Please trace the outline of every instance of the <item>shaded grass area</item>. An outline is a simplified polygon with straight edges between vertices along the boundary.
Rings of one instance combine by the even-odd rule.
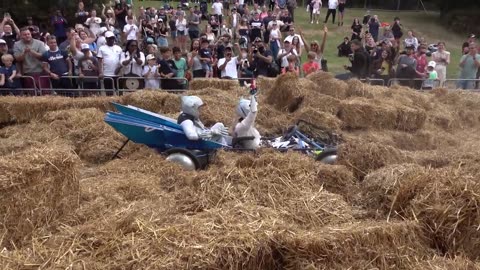
[[[466,33],[459,33],[448,30],[442,23],[438,13],[434,12],[429,13],[413,11],[404,11],[400,12],[394,11],[375,10],[370,13],[378,15],[381,22],[393,23],[393,18],[397,16],[401,18],[401,22],[404,27],[404,36],[408,30],[414,31],[418,37],[424,37],[428,44],[443,41],[446,43],[447,50],[451,52],[451,63],[448,67],[447,74],[448,78],[457,78],[459,69],[458,66],[461,55],[461,46],[466,38]],[[338,20],[338,16],[335,24],[331,23],[331,16],[327,25],[329,32],[324,56],[328,62],[329,71],[337,74],[345,72],[343,65],[349,65],[348,59],[338,57],[336,47],[342,42],[344,37],[351,37],[351,31],[350,27],[354,18],[362,19],[366,11],[363,9],[347,9],[345,13],[344,26],[339,26],[336,24]],[[320,24],[310,24],[309,14],[304,7],[298,7],[295,11],[296,28],[303,30],[305,36],[308,41],[315,40],[321,41],[323,27],[324,25],[323,21],[327,12],[326,5],[321,9],[320,20]],[[164,5],[164,1],[134,1],[135,7],[147,6],[158,7]],[[306,60],[306,53],[304,50],[302,60]],[[171,6],[177,6],[176,2],[171,2]]]

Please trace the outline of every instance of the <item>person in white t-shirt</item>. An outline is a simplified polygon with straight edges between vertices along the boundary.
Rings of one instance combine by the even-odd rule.
[[[178,45],[182,52],[184,52],[186,51],[187,31],[187,20],[185,19],[183,14],[180,14],[176,20],[175,23],[177,33],[177,37]]]
[[[90,14],[91,14],[91,17],[90,17],[86,20],[84,24],[88,26],[91,32],[96,36],[97,36],[101,27],[100,26],[102,20],[101,18],[96,16],[96,11],[97,10],[93,9]]]
[[[116,81],[114,77],[118,77],[118,68],[121,67],[120,62],[120,57],[122,53],[122,48],[115,44],[115,35],[110,31],[105,32],[106,44],[99,48],[97,56],[99,60],[99,78],[107,77],[108,78],[113,78],[113,80],[108,79],[104,81],[105,89],[114,89]]]
[[[338,4],[338,0],[328,0],[328,9],[326,17],[324,23],[328,23],[327,22],[331,13],[332,16],[332,23],[335,24],[336,11]]]
[[[160,87],[160,81],[159,79],[160,75],[158,71],[158,67],[156,58],[153,54],[149,54],[146,58],[148,64],[143,67],[142,75],[145,79],[145,89],[159,89]]]
[[[291,44],[294,38],[295,37],[299,38],[299,42],[301,47],[305,45],[304,44],[302,40],[300,35],[299,34],[295,34],[295,29],[294,27],[290,27],[288,34],[289,35],[285,37],[284,41],[289,41]]]
[[[288,56],[293,55],[297,56],[298,58],[298,53],[288,40],[285,40],[283,49],[280,50],[278,54],[277,59],[281,61],[280,64],[281,68],[287,68],[288,66]]]
[[[217,15],[219,22],[219,24],[222,24],[223,20],[223,4],[219,1],[221,0],[216,0],[213,4],[212,6],[213,12],[212,14]]]
[[[217,66],[221,72],[221,78],[226,79],[237,79],[238,77],[238,72],[237,67],[239,63],[237,57],[233,56],[232,47],[228,45],[225,49],[225,58],[223,58],[219,59]]]
[[[132,40],[137,40],[137,36],[138,28],[134,23],[134,20],[132,16],[128,16],[130,17],[127,17],[127,24],[124,26],[123,31],[126,37],[126,39],[127,41]]]

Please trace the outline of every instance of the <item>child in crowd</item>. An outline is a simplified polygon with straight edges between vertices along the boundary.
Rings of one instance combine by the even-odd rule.
[[[159,89],[160,87],[160,83],[159,78],[160,76],[157,64],[156,57],[152,54],[150,54],[146,56],[147,64],[143,68],[142,76],[143,75],[145,79],[145,88],[148,89]]]
[[[0,87],[2,88],[15,89],[20,87],[18,79],[16,77],[17,74],[16,67],[13,63],[14,57],[10,54],[5,54],[1,56],[1,60],[4,65],[4,66],[0,68]]]
[[[213,76],[212,63],[212,53],[210,49],[209,48],[209,44],[208,40],[204,39],[201,43],[201,47],[199,51],[199,57],[202,63],[202,67],[206,74],[206,78],[212,78]]]
[[[282,68],[282,74],[284,74],[288,72],[293,72],[298,76],[300,72],[299,69],[300,68],[296,65],[298,58],[297,60],[297,56],[293,55],[290,55],[287,57],[288,65],[289,66]]]
[[[317,71],[321,69],[320,68],[318,61],[316,61],[317,54],[314,52],[309,52],[307,56],[308,60],[308,62],[304,63],[302,68],[303,68],[304,75],[306,76],[309,74]]]
[[[126,39],[127,41],[132,40],[137,40],[137,36],[138,28],[134,23],[134,21],[133,16],[128,16],[127,19],[127,23],[124,27],[123,32],[125,33]]]
[[[87,78],[83,79],[84,76],[93,77],[98,77],[99,73],[99,64],[97,58],[93,56],[88,44],[81,44],[81,51],[84,55],[78,61],[79,77],[82,78],[81,83],[83,83],[83,89],[98,89],[98,79],[94,78]]]
[[[436,86],[436,82],[438,78],[438,75],[436,69],[435,71],[436,63],[435,61],[431,61],[428,63],[427,70],[427,78],[423,83],[422,89],[426,90],[430,90],[434,88]]]

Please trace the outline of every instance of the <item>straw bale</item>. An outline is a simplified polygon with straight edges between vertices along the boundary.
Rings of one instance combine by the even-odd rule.
[[[336,79],[328,79],[330,80],[325,80],[318,83],[320,91],[323,94],[331,96],[338,99],[345,99],[347,95],[347,90],[349,86],[346,82]]]
[[[445,155],[445,153],[444,149],[440,148],[442,150],[432,151],[416,151],[411,153],[412,156],[416,163],[422,166],[429,168],[429,167],[434,168],[442,168],[448,166],[452,164],[452,157],[447,155]]]
[[[184,195],[189,205],[193,202],[196,206],[190,208],[199,211],[224,205],[230,202],[250,202],[280,211],[284,219],[304,227],[318,226],[325,224],[352,220],[351,209],[341,196],[323,191],[321,184],[316,179],[316,169],[319,165],[312,158],[300,153],[281,153],[272,150],[259,152],[257,157],[252,160],[249,154],[240,155],[236,153],[218,153],[217,162],[211,165],[208,171],[199,173],[195,178],[194,182],[200,183],[196,190],[185,190],[189,193]]]
[[[181,102],[180,97],[176,94],[161,91],[145,90],[141,90],[126,95],[122,97],[122,103],[127,105],[131,105],[150,111],[160,113],[178,113],[181,109]]]
[[[412,206],[410,212],[412,217],[419,221],[430,240],[430,245],[435,248],[442,254],[446,254],[451,256],[461,253],[473,260],[477,260],[480,256],[480,232],[478,229],[480,222],[480,211],[478,207],[480,203],[480,184],[476,176],[472,175],[454,168],[444,168],[436,170],[435,176],[437,181],[431,181],[422,192],[419,193],[412,202]]]
[[[396,108],[397,110],[396,129],[407,131],[415,131],[421,129],[423,126],[427,117],[425,110],[421,109],[416,109],[405,106],[397,106]]]
[[[429,170],[416,164],[400,164],[390,165],[369,173],[364,179],[361,185],[363,196],[363,201],[366,207],[377,213],[385,215],[388,219],[397,215],[401,217],[405,215],[405,211],[410,207],[411,202],[418,193],[424,190],[428,183],[435,180]]]
[[[30,148],[24,151],[10,155],[0,157],[0,194],[0,217],[0,227],[6,229],[6,235],[0,238],[0,246],[9,247],[13,245],[20,246],[26,242],[36,228],[49,225],[54,220],[67,214],[78,206],[79,186],[76,165],[78,159],[67,145],[47,145],[40,148]]]
[[[346,82],[348,84],[348,88],[346,88],[346,96],[349,97],[361,97],[369,99],[379,96],[383,94],[389,90],[385,87],[381,86],[375,86],[366,84],[357,79],[351,79]]]
[[[342,195],[347,201],[351,201],[359,192],[359,187],[357,182],[353,175],[353,173],[344,166],[340,165],[328,165],[320,164],[317,168],[317,181],[328,191],[337,194]]]
[[[271,91],[271,90],[278,78],[273,78],[261,76],[259,76],[256,80],[257,88],[259,92],[263,93],[267,93]]]
[[[426,121],[429,123],[441,128],[446,131],[453,131],[458,128],[459,128],[460,124],[454,113],[454,112],[443,106],[436,106],[428,113]]]
[[[432,105],[429,94],[415,91],[410,88],[398,85],[393,86],[389,87],[389,91],[382,93],[384,94],[380,95],[388,100],[391,100],[406,106],[414,108],[420,108],[428,111],[428,110],[432,109]]]
[[[412,258],[423,259],[429,258],[433,253],[426,245],[425,238],[418,223],[412,222],[356,222],[352,223],[325,227],[320,229],[301,232],[295,232],[289,235],[283,234],[278,237],[282,240],[277,240],[280,255],[284,264],[284,269],[301,269],[299,263],[310,262],[313,267],[309,269],[409,269]]]
[[[438,147],[443,145],[442,138],[435,133],[430,131],[424,130],[420,130],[413,133],[405,132],[401,132],[395,131],[391,133],[393,141],[394,146],[402,150],[414,151],[433,150],[438,148]]]
[[[373,142],[366,142],[358,139],[356,140],[351,140],[341,144],[338,153],[338,165],[344,165],[349,169],[353,171],[354,175],[357,179],[361,180],[370,172],[391,164],[397,164],[412,161],[412,158],[407,156],[399,150],[391,146]]]
[[[76,151],[83,160],[95,163],[103,162],[109,159],[115,151],[116,145],[120,145],[126,139],[103,121],[104,113],[97,109],[93,108],[85,109],[73,109],[50,112],[45,115],[41,121],[45,123],[57,134],[63,138],[70,141]]]
[[[202,99],[205,105],[201,110],[200,118],[205,125],[209,126],[221,121],[224,125],[229,126],[236,117],[235,111],[239,98],[236,92],[224,91],[217,89],[205,89],[194,93]],[[261,104],[260,105],[259,112],[263,108]]]
[[[258,111],[256,120],[257,128],[262,135],[263,136],[277,136],[283,133],[289,125],[294,124],[295,116],[294,114],[280,113],[275,109],[271,106],[267,105],[263,106],[263,103],[260,103],[259,111]]]
[[[434,95],[437,99],[438,98],[442,97],[448,94],[449,92],[449,90],[445,88],[436,88],[432,90],[429,93]]]
[[[301,108],[312,108],[312,109],[328,113],[335,115],[337,114],[339,108],[340,100],[330,96],[322,94],[317,91],[309,91],[304,92],[304,100],[302,103]],[[306,89],[308,88],[303,88]]]
[[[476,270],[480,269],[480,265],[468,259],[461,256],[457,256],[452,259],[444,257],[439,257],[435,256],[434,258],[428,260],[417,262],[412,264],[410,269],[415,270]]]
[[[310,107],[300,111],[299,116],[296,118],[299,120],[303,120],[316,125],[324,127],[330,130],[335,131],[339,130],[343,122],[333,115],[322,111],[317,110]],[[302,131],[309,133],[309,130],[304,130],[309,128],[307,127],[302,127]]]
[[[210,87],[226,91],[231,90],[239,86],[239,82],[236,80],[231,80],[212,78],[196,78],[190,82],[189,87],[190,90],[199,90]]]
[[[285,112],[293,112],[297,110],[303,101],[305,96],[305,89],[301,87],[300,81],[297,75],[293,73],[287,73],[279,76],[275,82],[273,87],[266,95],[265,102],[275,107],[277,110]]]
[[[367,99],[362,98],[340,101],[338,116],[344,123],[344,128],[349,129],[363,129],[367,128],[390,129],[394,129],[398,116],[397,111],[394,107],[387,105],[377,105]]]
[[[12,122],[12,121],[21,123],[40,118],[42,116],[47,112],[52,111],[76,108],[78,109],[85,108],[96,108],[102,111],[105,111],[111,109],[110,102],[119,102],[121,97],[93,97],[79,98],[57,97],[46,96],[42,97],[21,97],[7,96],[0,98],[0,111],[7,111],[10,116],[7,122]]]

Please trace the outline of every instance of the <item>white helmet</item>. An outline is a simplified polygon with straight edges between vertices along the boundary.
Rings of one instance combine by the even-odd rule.
[[[195,96],[183,96],[182,99],[182,112],[191,115],[196,119],[199,119],[199,107],[203,105],[204,104],[202,100],[199,97]]]
[[[238,104],[236,110],[237,115],[242,118],[246,118],[248,114],[250,111],[250,107],[251,101],[246,99],[241,99]]]

